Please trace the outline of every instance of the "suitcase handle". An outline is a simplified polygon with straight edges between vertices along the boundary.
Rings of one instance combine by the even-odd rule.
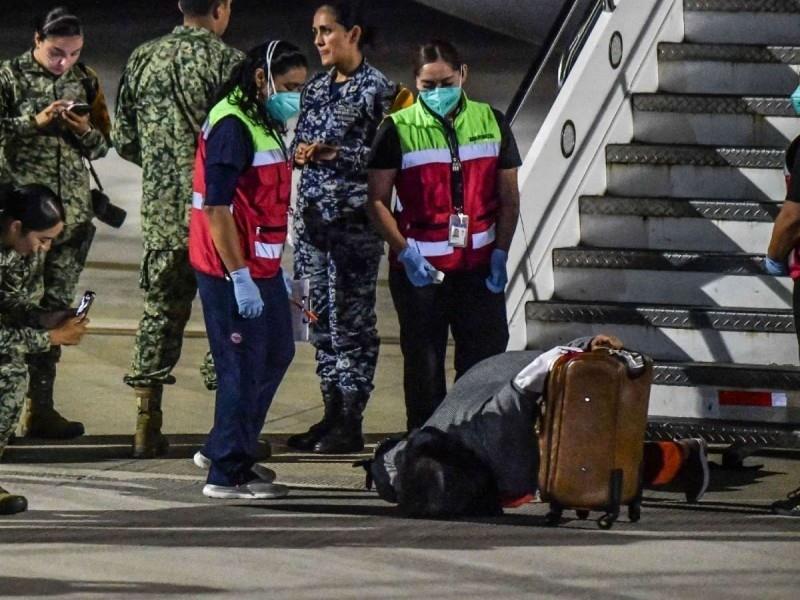
[[[644,374],[650,361],[646,356],[638,352],[626,350],[607,349],[608,353],[625,364],[627,368],[629,377],[634,380]]]

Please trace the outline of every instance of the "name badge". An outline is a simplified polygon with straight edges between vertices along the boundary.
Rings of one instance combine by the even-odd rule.
[[[459,248],[465,248],[467,245],[469,225],[469,216],[459,213],[450,216],[449,225],[449,244],[454,247]]]

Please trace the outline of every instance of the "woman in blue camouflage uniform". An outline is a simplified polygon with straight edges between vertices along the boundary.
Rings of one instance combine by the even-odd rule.
[[[296,167],[302,169],[295,219],[295,278],[310,278],[312,305],[320,320],[312,328],[311,341],[315,347],[325,411],[323,419],[304,434],[292,436],[287,443],[294,449],[325,454],[355,452],[363,449],[362,414],[372,390],[379,347],[375,310],[377,272],[384,245],[366,215],[367,185],[366,166],[370,147],[380,122],[389,110],[395,89],[386,77],[365,60],[362,50],[369,37],[360,13],[360,2],[337,1],[323,4],[314,15],[313,31],[323,67],[329,70],[312,78],[305,89],[292,150]]]
[[[39,185],[29,185],[18,188],[4,186],[0,191],[0,457],[17,425],[23,405],[28,381],[26,353],[47,352],[52,346],[77,344],[85,332],[89,320],[76,318],[67,312],[45,313],[30,300],[31,289],[35,284],[38,269],[45,253],[64,229],[64,209],[60,200],[49,188]],[[24,497],[10,494],[0,487],[0,515],[17,513],[26,510],[27,502]]]

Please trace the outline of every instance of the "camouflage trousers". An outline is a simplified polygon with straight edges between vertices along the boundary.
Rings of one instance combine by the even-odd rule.
[[[15,357],[0,357],[0,455],[1,457],[9,439],[16,429],[24,405],[28,379],[28,373],[24,357],[19,356]]]
[[[54,311],[66,309],[73,305],[77,284],[86,262],[96,229],[91,222],[66,227],[63,233],[45,256],[42,266],[41,278],[37,278],[36,286],[32,290],[31,295],[45,311]]]
[[[185,327],[190,317],[192,302],[198,290],[195,275],[189,263],[187,250],[151,250],[145,252],[141,266],[139,285],[144,292],[144,309],[135,340],[135,348],[130,372],[123,378],[126,384],[133,387],[152,387],[176,383],[172,372],[181,355]]]
[[[41,264],[41,273],[37,275],[34,285],[31,290],[31,297],[44,311],[59,311],[73,306],[78,282],[87,260],[96,229],[91,222],[67,226],[57,241],[46,254]],[[45,388],[51,389],[56,372],[56,364],[60,360],[61,348],[54,345],[47,353],[27,355],[30,372],[30,378],[36,381],[43,381]],[[52,395],[46,400],[49,406],[52,402]]]
[[[362,212],[331,222],[298,216],[295,220],[294,229],[296,243],[294,257],[295,278],[309,278],[311,307],[319,315],[319,321],[312,326],[309,339],[316,349],[317,370],[323,389],[337,388],[344,393],[362,393],[368,395],[374,389],[373,380],[379,352],[379,341],[375,308],[378,269],[384,244]]]

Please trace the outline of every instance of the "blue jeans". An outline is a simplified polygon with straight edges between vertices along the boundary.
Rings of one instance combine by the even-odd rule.
[[[212,462],[207,483],[223,486],[237,486],[254,479],[251,469],[255,461],[258,439],[274,396],[294,356],[295,351],[288,298],[281,273],[271,279],[255,279],[265,306],[261,316],[254,319],[243,319],[239,314],[232,283],[226,279],[208,276],[198,272],[197,277],[209,342],[216,367],[218,379],[214,423],[203,452]]]

